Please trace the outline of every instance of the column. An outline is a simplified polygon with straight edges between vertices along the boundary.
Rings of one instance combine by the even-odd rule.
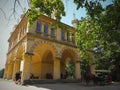
[[[12,79],[13,71],[13,63],[11,63],[13,62],[9,63],[8,68],[8,74],[7,79]]]
[[[95,76],[95,64],[91,64],[90,66],[90,70],[91,74],[94,74]]]
[[[75,79],[80,79],[81,77],[80,66],[80,62],[78,61],[76,61],[75,66]]]
[[[8,67],[7,74],[7,80],[9,77],[9,75],[10,63],[8,63]]]
[[[30,29],[29,25],[31,24],[28,22],[27,21],[26,33],[28,33]],[[18,33],[20,34],[20,32]],[[20,36],[21,35],[19,35],[19,36]]]
[[[60,79],[60,58],[56,58],[54,61],[54,72],[53,79],[55,80]]]
[[[39,79],[42,79],[42,61],[39,62],[40,67],[39,72],[40,72],[39,77]]]
[[[8,71],[8,64],[6,63],[5,65],[4,76],[3,78],[6,79],[7,77],[8,72],[7,74]]]
[[[91,61],[90,59],[90,70],[91,74],[94,74],[95,76],[95,62],[94,53],[91,51],[88,52],[88,53],[90,57]]]
[[[32,60],[32,55],[34,55],[30,53],[26,53],[23,55],[24,61],[23,60],[24,65],[23,63],[23,68],[21,80],[22,84],[24,83],[24,80],[29,80],[30,78],[31,70],[31,66],[32,62],[31,64]]]
[[[45,23],[41,22],[41,35],[44,36],[44,24]]]
[[[65,38],[64,38],[66,42],[67,40],[67,32],[63,32],[65,33]]]
[[[13,71],[13,80],[15,76],[16,71],[17,72],[20,71],[20,59],[15,59]]]
[[[60,41],[61,39],[61,29],[57,28],[56,33],[57,40]]]

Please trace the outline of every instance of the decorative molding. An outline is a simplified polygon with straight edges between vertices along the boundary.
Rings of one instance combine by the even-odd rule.
[[[35,55],[33,53],[29,52],[25,52],[25,54],[30,55]]]
[[[78,53],[79,53],[77,48],[71,46],[65,45],[67,44],[62,44],[55,42],[48,41],[43,39],[37,39],[35,40],[34,40],[30,46],[29,48],[28,46],[27,52],[35,53],[34,52],[35,47],[42,44],[46,44],[52,47],[54,50],[56,54],[56,57],[61,57],[63,52],[65,52],[63,51],[68,49],[72,51],[73,53],[74,51],[75,57],[77,60],[79,57]],[[28,42],[28,44],[29,44],[29,43]]]
[[[30,37],[26,39],[29,41],[35,41],[35,39],[34,38],[30,38]]]

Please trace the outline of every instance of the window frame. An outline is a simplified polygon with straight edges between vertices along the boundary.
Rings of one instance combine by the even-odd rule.
[[[49,28],[47,24],[44,24],[44,34],[48,35],[48,30]]]
[[[36,32],[41,32],[41,23],[37,21],[36,26]]]
[[[65,38],[65,31],[63,30],[61,30],[61,39],[64,40]]]
[[[52,28],[51,27],[50,36],[54,37],[52,36],[55,36],[55,30]]]

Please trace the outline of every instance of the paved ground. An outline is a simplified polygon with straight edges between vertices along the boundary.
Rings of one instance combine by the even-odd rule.
[[[54,84],[41,84],[29,85],[25,86],[17,85],[12,81],[2,80],[0,80],[0,90],[120,90],[120,84],[109,85],[101,86],[94,86],[90,85],[88,86],[78,83],[68,83]]]

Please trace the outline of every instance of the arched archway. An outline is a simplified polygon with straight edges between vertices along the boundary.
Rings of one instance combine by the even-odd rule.
[[[50,72],[52,76],[53,70],[54,57],[56,57],[56,54],[52,46],[45,44],[40,44],[35,47],[33,52],[34,54],[32,58],[32,64],[31,73],[33,74],[34,78],[41,79],[46,79],[46,75],[49,73],[50,75]]]
[[[51,51],[49,50],[47,50],[44,54],[41,62],[42,66],[41,64],[41,70],[42,74],[41,72],[41,78],[44,79],[53,79],[53,70],[54,64],[53,55]]]
[[[69,79],[74,79],[75,77],[75,65],[77,58],[77,57],[74,51],[70,49],[66,49],[62,52],[61,63],[60,67],[61,71],[61,78],[66,79],[66,78]],[[69,74],[69,70],[66,69],[70,69],[71,71]],[[72,74],[72,75],[71,76],[71,74]]]
[[[24,45],[20,45],[17,50],[16,55],[14,61],[13,75],[13,80],[15,78],[15,74],[20,71],[23,71],[23,57],[24,49]]]

